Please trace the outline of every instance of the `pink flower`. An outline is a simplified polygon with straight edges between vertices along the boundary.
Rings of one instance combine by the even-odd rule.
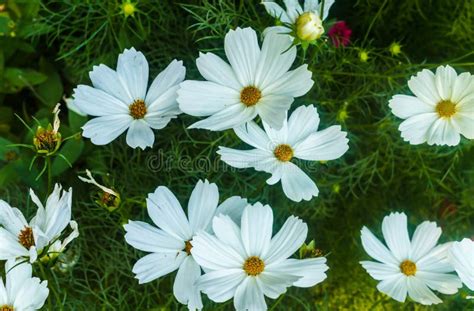
[[[345,21],[338,21],[329,29],[328,34],[331,39],[331,40],[335,47],[346,46],[350,43],[350,38],[352,31],[348,26],[347,26]]]

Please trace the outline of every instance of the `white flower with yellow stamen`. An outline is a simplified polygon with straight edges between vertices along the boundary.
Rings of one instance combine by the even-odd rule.
[[[192,245],[191,241],[196,233],[201,230],[210,231],[211,221],[214,215],[225,214],[239,222],[244,207],[247,205],[247,200],[235,196],[227,199],[218,206],[219,196],[218,189],[216,185],[205,180],[197,183],[189,199],[187,217],[177,199],[167,187],[161,186],[156,189],[154,193],[149,194],[147,200],[147,208],[149,216],[157,227],[141,221],[130,221],[124,227],[127,232],[125,236],[127,243],[139,250],[150,253],[142,258],[134,265],[133,270],[140,284],[151,282],[178,269],[173,288],[174,295],[179,302],[187,305],[190,310],[203,309],[200,291],[195,285],[195,281],[201,274],[201,269],[191,254]]]
[[[325,271],[329,270],[324,257],[305,259],[301,260],[290,258],[303,244],[307,236],[308,226],[297,217],[292,216],[287,219],[278,233],[272,237],[273,213],[269,205],[256,204],[245,207],[241,221],[237,223],[227,216],[221,215],[214,217],[212,225],[215,236],[202,232],[198,233],[192,240],[193,247],[191,252],[198,264],[207,272],[197,280],[197,286],[212,300],[219,303],[233,298],[235,310],[266,310],[265,296],[274,299],[286,292],[287,288],[292,286],[301,287],[311,287],[323,281],[326,277]]]
[[[462,281],[470,290],[474,291],[474,241],[470,239],[466,238],[459,242],[454,242],[449,252],[449,257],[458,275]]]
[[[275,26],[266,28],[264,33],[267,34],[271,33],[288,34],[292,34],[302,41],[313,41],[319,38],[324,34],[324,30],[322,22],[328,17],[329,10],[336,0],[325,0],[320,1],[316,0],[304,0],[304,7],[301,6],[298,0],[284,0],[286,11],[274,1],[262,1],[262,3],[269,14],[280,21],[284,25],[280,26]]]
[[[413,300],[424,305],[438,304],[442,302],[431,290],[435,290],[444,294],[455,294],[462,285],[460,280],[456,275],[449,273],[455,271],[448,258],[448,253],[451,243],[447,243],[436,246],[442,231],[434,222],[425,221],[417,227],[411,241],[407,228],[407,216],[403,213],[393,213],[383,219],[382,232],[388,248],[373,235],[370,230],[363,226],[361,233],[362,245],[367,253],[378,262],[362,261],[362,265],[372,277],[381,282],[376,286],[379,291],[386,294],[399,302],[405,302],[407,295]]]
[[[399,127],[403,139],[414,145],[421,144],[426,142],[430,145],[443,145],[454,146],[460,143],[460,133],[469,139],[474,139],[474,78],[468,71],[458,75],[451,66],[439,66],[435,73],[425,69],[409,80],[408,85],[415,96],[401,95],[396,95],[390,100],[389,105],[393,113],[398,117],[406,120],[401,123]]]
[[[193,124],[189,128],[202,128],[217,131],[233,128],[252,120],[258,115],[266,122],[275,128],[281,128],[283,124],[286,114],[295,98],[306,94],[312,86],[311,72],[307,68],[307,64],[290,71],[292,65],[296,57],[296,48],[291,46],[293,41],[287,36],[273,34],[266,36],[260,49],[256,33],[252,28],[231,30],[226,34],[224,46],[226,55],[230,65],[213,53],[201,54],[196,62],[198,70],[207,81],[184,81],[178,93],[178,101],[180,109],[187,114],[200,117],[211,116]]]
[[[73,107],[80,112],[97,117],[87,122],[83,127],[83,136],[90,138],[95,145],[104,145],[109,143],[127,130],[126,142],[130,147],[143,149],[153,146],[155,137],[152,129],[162,129],[174,118],[181,113],[177,104],[176,100],[179,83],[183,81],[185,76],[185,68],[180,61],[173,60],[164,71],[159,74],[148,89],[149,68],[147,60],[143,54],[132,48],[124,51],[118,58],[117,70],[115,71],[104,65],[95,66],[89,75],[94,87],[79,85],[75,90]]]
[[[0,277],[0,311],[29,311],[38,310],[42,308],[49,294],[49,290],[47,286],[48,282],[46,281],[42,281],[36,277],[32,277],[32,266],[27,263],[19,263],[13,260],[8,260],[5,266],[6,280],[5,285]]]
[[[72,188],[67,191],[63,191],[60,185],[56,184],[54,190],[48,198],[45,207],[31,189],[30,194],[32,201],[39,207],[34,218],[28,223],[19,209],[11,207],[7,202],[0,200],[0,260],[21,259],[27,259],[32,263],[36,261],[38,256],[57,255],[58,250],[63,251],[67,244],[79,235],[78,230],[77,223],[71,220],[71,212]],[[73,232],[61,242],[60,239],[69,223]]]
[[[234,129],[238,137],[248,144],[256,148],[251,150],[239,150],[223,147],[219,147],[218,153],[223,161],[236,168],[247,168],[252,167],[259,171],[264,171],[273,175],[266,182],[271,185],[281,181],[285,195],[293,201],[310,200],[313,196],[317,196],[319,192],[315,183],[298,166],[290,161],[295,158],[312,161],[325,161],[340,158],[348,149],[348,140],[345,132],[341,131],[341,126],[333,126],[321,131],[317,131],[319,124],[319,116],[316,108],[311,105],[298,107],[292,114],[288,121],[284,121],[283,127],[279,130],[274,129],[264,121],[263,124],[265,131],[260,128],[255,122],[250,122]]]

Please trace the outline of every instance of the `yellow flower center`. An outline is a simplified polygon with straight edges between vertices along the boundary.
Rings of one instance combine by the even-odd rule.
[[[262,96],[261,91],[257,88],[253,86],[248,86],[241,90],[240,98],[241,102],[248,107],[256,105],[258,103]]]
[[[14,311],[14,308],[12,306],[8,305],[3,305],[1,306],[0,307],[0,311]]]
[[[193,246],[192,245],[190,241],[186,241],[185,244],[185,249],[184,249],[187,254],[189,255],[191,254],[191,250]]]
[[[33,246],[35,245],[34,237],[32,228],[27,226],[26,225],[22,231],[21,229],[18,239],[21,245],[28,249]]]
[[[134,14],[136,9],[134,4],[133,4],[129,2],[126,2],[122,4],[122,9],[123,13],[126,17],[130,16]]]
[[[259,257],[255,256],[250,256],[252,257],[247,258],[245,262],[244,263],[243,268],[246,273],[251,276],[256,276],[263,272],[264,270],[265,265],[263,261]]]
[[[456,104],[448,100],[442,100],[444,101],[440,101],[436,106],[436,111],[439,115],[440,117],[445,118],[449,118],[453,116],[456,112]]]
[[[416,274],[417,268],[416,264],[413,262],[409,260],[405,260],[400,264],[400,268],[401,272],[407,276],[412,276]]]
[[[282,162],[287,162],[291,160],[293,156],[293,150],[290,145],[284,144],[279,144],[274,150],[274,154],[277,159]]]
[[[130,115],[135,119],[143,119],[147,112],[147,108],[144,101],[140,99],[139,100],[135,100],[129,107]]]

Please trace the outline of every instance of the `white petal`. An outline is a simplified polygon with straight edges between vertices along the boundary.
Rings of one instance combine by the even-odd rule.
[[[474,113],[472,112],[467,112],[465,113],[461,111],[452,116],[452,122],[454,122],[459,129],[459,132],[467,138],[470,139],[474,139]]]
[[[94,88],[86,85],[79,85],[74,91],[73,98],[74,96],[74,105],[81,111],[89,115],[96,116],[104,116],[116,114],[129,114],[129,103],[125,103],[113,96],[99,89]]]
[[[223,202],[217,207],[215,215],[217,216],[222,215],[229,216],[232,221],[237,224],[240,224],[244,208],[248,205],[247,199],[242,198],[238,196],[234,196],[227,199]]]
[[[267,307],[262,290],[257,283],[256,278],[252,277],[246,277],[242,283],[237,287],[234,298],[234,306],[236,310],[241,311],[247,310],[250,311],[255,311],[266,310]]]
[[[323,12],[322,16],[322,20],[324,20],[328,17],[329,11],[332,6],[335,2],[335,0],[325,0],[324,2],[324,6],[322,10]],[[321,11],[321,9],[317,10],[320,11]],[[321,0],[321,4],[322,6],[322,2]]]
[[[265,261],[267,263],[279,262],[285,260],[298,250],[306,239],[308,231],[307,225],[299,218],[294,216],[290,216],[283,225],[280,230],[272,239],[270,243],[270,246],[267,251],[262,257]]]
[[[319,115],[316,108],[312,105],[307,106],[300,106],[293,112],[288,120],[288,131],[289,135],[288,140],[288,144],[293,145],[300,141],[304,139],[312,133],[317,131],[320,122]]]
[[[258,113],[262,119],[264,121],[272,127],[276,129],[281,129],[286,118],[286,114],[290,107],[293,102],[293,98],[288,96],[280,95],[265,95],[255,107]]]
[[[5,260],[14,259],[20,257],[29,257],[29,251],[19,243],[16,236],[12,234],[5,229],[0,227],[0,260]]]
[[[263,37],[265,37],[269,34],[272,33],[281,34],[285,34],[289,35],[292,31],[292,29],[285,26],[272,26],[264,29],[263,34],[262,32]]]
[[[131,104],[134,99],[130,95],[128,91],[127,87],[115,71],[105,65],[101,64],[98,66],[93,66],[93,70],[89,72],[89,76],[94,88],[104,91],[104,92],[117,98],[120,102]]]
[[[427,305],[437,304],[442,302],[418,277],[408,277],[407,280],[408,293],[411,299],[422,304]]]
[[[272,1],[262,1],[261,3],[265,8],[268,14],[279,20],[284,23],[289,23],[291,22],[286,12],[276,3]]]
[[[416,262],[422,257],[435,247],[440,237],[442,232],[441,228],[437,227],[436,223],[434,222],[425,221],[419,225],[416,229],[411,242],[411,248],[409,258],[415,262]]]
[[[61,233],[68,225],[71,219],[72,197],[72,188],[70,188],[66,191],[63,192],[61,187],[57,184],[56,184],[53,192],[48,198],[45,209],[46,213],[46,220],[45,227],[42,229],[47,237],[51,240],[58,237]]]
[[[139,99],[145,100],[146,91],[148,84],[148,78],[149,72],[148,63],[144,55],[140,52],[137,52],[133,47],[130,49],[125,49],[123,53],[119,55],[118,60],[117,68],[117,72],[121,79],[127,87],[130,95],[134,100]]]
[[[237,288],[244,279],[245,279],[246,275],[242,269],[222,269],[224,270],[212,271],[207,273],[200,277],[197,282],[197,286],[213,301],[219,303],[225,302],[233,297]]]
[[[300,277],[295,275],[287,274],[280,272],[282,271],[273,272],[266,269],[256,279],[264,295],[272,299],[275,299],[286,292],[287,288],[292,286]]]
[[[159,115],[151,115],[147,114],[147,115],[144,119],[149,126],[150,128],[159,130],[160,129],[164,129],[162,128],[166,127],[173,117],[163,117]]]
[[[427,136],[427,143],[430,145],[443,145],[454,146],[459,144],[460,140],[460,135],[458,130],[455,126],[450,119],[440,118],[433,123],[428,131]]]
[[[40,282],[42,281],[40,279],[35,277],[36,278],[30,278],[23,282],[19,288],[14,300],[13,305],[15,310],[37,310],[42,308],[46,300],[49,293],[47,286],[47,281]],[[29,297],[31,299],[25,299],[25,297]]]
[[[410,142],[410,144],[415,145],[423,143],[427,141],[428,135],[428,130],[432,125],[438,118],[438,113],[426,113],[414,116],[407,119],[400,124],[399,129],[401,131],[401,135],[404,140]]]
[[[267,205],[264,206],[258,202],[253,205],[246,206],[242,216],[241,227],[242,239],[244,247],[246,251],[247,257],[254,256],[260,256],[265,253],[270,245],[272,235],[273,217],[273,213],[271,207]]]
[[[409,279],[401,274],[399,275],[382,281],[377,285],[377,289],[381,292],[386,294],[392,298],[400,302],[405,302],[407,294],[407,279]]]
[[[451,295],[457,293],[458,289],[462,287],[462,283],[458,276],[453,274],[439,273],[428,272],[422,271],[418,271],[415,277],[421,279],[428,287],[441,293]]]
[[[466,238],[459,242],[454,242],[450,249],[449,254],[450,261],[453,265],[457,273],[463,282],[469,289],[474,291],[474,241]]]
[[[145,101],[147,104],[147,106],[153,106],[157,100],[171,88],[175,88],[177,86],[184,80],[186,72],[186,68],[183,66],[183,62],[175,59],[155,78],[147,92]]]
[[[179,104],[180,109],[187,114],[195,116],[208,116],[219,112],[228,107],[236,105],[240,103],[240,93],[237,91],[228,87],[217,83],[206,81],[194,81],[188,80],[181,83],[178,92],[178,96],[177,100]]]
[[[292,45],[292,39],[290,36],[278,34],[273,32],[266,35],[264,39],[255,75],[255,80],[254,82],[255,86],[264,91],[267,95],[268,93],[265,89],[270,85],[279,80],[291,67],[296,57],[296,47]]]
[[[152,147],[155,139],[154,133],[146,121],[142,120],[135,120],[131,122],[131,123],[127,132],[126,141],[129,146],[133,148],[141,148],[143,151],[147,147]]]
[[[306,12],[315,11],[319,11],[320,5],[318,0],[305,0],[304,3],[304,11]],[[329,2],[327,1],[326,1],[324,2]]]
[[[272,161],[273,156],[270,152],[258,149],[248,150],[237,150],[229,148],[223,147],[219,147],[217,153],[221,156],[221,160],[231,166],[238,168],[260,167],[267,162]]]
[[[407,224],[407,218],[406,214],[402,213],[392,213],[384,218],[382,224],[382,230],[385,241],[387,245],[396,259],[400,262],[407,259],[409,254],[411,245],[408,233]]]
[[[226,34],[224,46],[226,55],[241,85],[248,86],[254,84],[254,79],[260,52],[260,50],[256,33],[252,28],[238,28],[235,30],[231,30]]]
[[[436,105],[441,99],[438,92],[436,85],[435,79],[435,75],[430,70],[424,69],[415,76],[412,76],[410,80],[408,81],[408,85],[411,91],[421,100],[430,105]]]
[[[9,300],[7,291],[3,282],[3,279],[4,278],[0,277],[0,302],[2,305],[7,303]]]
[[[400,268],[393,265],[369,261],[361,261],[360,263],[363,267],[370,275],[370,276],[376,280],[384,280],[392,278],[396,276],[400,276],[401,275]]]
[[[421,258],[416,262],[417,268],[420,271],[432,272],[445,273],[454,271],[454,268],[449,260],[448,256],[448,252],[452,244],[453,243],[445,243],[440,245],[439,245],[434,248],[427,254]]]
[[[431,113],[435,111],[435,107],[422,101],[416,97],[412,96],[404,95],[395,95],[389,102],[389,106],[391,109],[393,114],[400,118],[405,119],[417,115],[425,113]]]
[[[457,74],[455,70],[448,65],[444,67],[443,66],[439,66],[436,71],[435,78],[436,87],[437,87],[439,95],[443,100],[450,100],[451,98],[454,85],[457,79]]]
[[[260,128],[255,122],[251,121],[238,127],[234,128],[235,133],[241,140],[250,145],[256,148],[264,150],[270,150],[271,146],[269,138],[265,132],[265,131]]]
[[[204,53],[206,54],[200,52],[198,59],[196,61],[196,65],[199,71],[204,78],[209,81],[224,85],[240,92],[241,89],[246,86],[241,84],[238,80],[231,66],[215,54],[211,53]]]
[[[192,192],[189,200],[188,207],[188,216],[190,225],[193,232],[197,232],[199,230],[206,229],[210,223],[215,213],[219,199],[219,193],[216,184],[212,183],[210,184],[206,179],[205,181],[199,180]]]
[[[308,70],[307,64],[302,65],[294,70],[287,72],[280,78],[269,85],[263,90],[263,94],[273,94],[289,96],[294,97],[299,97],[305,95],[312,87],[314,83],[312,79],[312,72]]]
[[[288,144],[288,135],[289,137],[288,128],[288,123],[285,116],[283,121],[283,125],[279,128],[275,128],[271,126],[271,125],[264,121],[262,121],[263,126],[266,133],[270,141],[269,148],[266,149],[269,150],[273,153],[275,148],[279,145],[282,144]]]
[[[283,0],[287,9],[287,13],[292,23],[294,23],[299,15],[304,12],[303,11],[303,10],[299,3],[299,0]]]
[[[147,209],[150,217],[156,225],[168,233],[184,241],[188,241],[192,236],[192,231],[185,214],[179,202],[171,191],[167,187],[159,186],[154,193],[149,193],[147,200]]]
[[[312,197],[318,196],[319,191],[316,185],[312,179],[298,167],[294,163],[288,162],[282,165],[283,173],[282,171],[281,181],[284,193],[290,199],[296,202],[300,202],[302,200],[308,201],[312,199]]]
[[[153,253],[145,256],[137,261],[133,268],[132,272],[136,274],[136,278],[138,279],[140,284],[148,283],[176,270],[187,256],[186,252],[181,252],[177,253]]]
[[[464,72],[459,75],[456,80],[453,87],[451,98],[452,102],[457,103],[461,102],[463,99],[470,95],[472,96],[474,93],[474,80],[470,73],[466,72]]]
[[[123,114],[121,115],[112,115],[95,118],[89,121],[82,127],[83,131],[82,136],[91,139],[92,143],[99,145],[105,145],[116,139],[120,135],[129,127],[133,120],[131,116]]]
[[[17,294],[22,286],[22,284],[28,281],[32,276],[32,266],[28,263],[21,263],[18,261],[12,260],[8,260],[5,266],[6,276],[6,288],[8,293],[12,296]]]
[[[177,102],[178,93],[177,93],[180,88],[179,84],[170,87],[159,96],[151,103],[147,106],[147,112],[144,118],[147,122],[149,118],[164,117],[173,117],[181,113],[181,111]]]
[[[257,113],[254,107],[250,107],[248,108],[241,104],[237,104],[228,107],[205,119],[197,122],[187,128],[197,128],[206,129],[214,131],[219,131],[228,129],[236,127],[245,123],[251,120],[255,117]]]
[[[376,260],[386,264],[392,265],[398,268],[399,262],[387,248],[387,247],[378,240],[369,229],[364,226],[361,231],[361,238],[363,247],[367,254]]]
[[[335,125],[324,130],[311,134],[305,139],[294,146],[294,156],[301,159],[315,161],[324,161],[337,159],[343,155],[349,148],[348,144],[347,133],[341,130],[341,126]]]
[[[242,255],[237,252],[231,247],[213,236],[205,232],[199,232],[193,239],[191,242],[193,246],[191,250],[192,256],[201,267],[205,270],[238,269],[242,270],[242,266],[245,260]]]
[[[20,231],[24,229],[27,224],[26,220],[20,210],[16,208],[12,208],[6,201],[0,200],[0,225],[13,234],[18,235]]]
[[[187,305],[190,310],[196,309],[202,309],[202,304],[200,292],[195,283],[201,275],[201,269],[199,265],[195,262],[192,256],[187,256],[181,264],[175,279],[173,287],[173,292],[176,299],[181,303]],[[192,298],[198,296],[200,297],[197,300]],[[190,303],[193,302],[193,305]]]
[[[326,279],[326,272],[329,268],[326,264],[326,258],[320,257],[321,258],[297,259],[289,259],[279,263],[269,265],[265,270],[271,271],[277,273],[284,273],[296,276],[299,278],[293,282],[293,286],[301,287],[305,288],[314,286],[319,283]]]
[[[124,228],[126,232],[125,237],[126,242],[135,248],[147,252],[164,253],[168,252],[172,253],[176,253],[180,250],[184,249],[184,241],[173,236],[167,233],[166,232],[148,224],[140,221],[133,221],[129,220],[128,224],[124,225]]]
[[[225,244],[233,248],[237,253],[241,254],[245,254],[245,249],[242,240],[242,236],[240,228],[229,216],[225,215],[219,215],[215,217],[214,216],[212,228],[214,233],[219,240]]]

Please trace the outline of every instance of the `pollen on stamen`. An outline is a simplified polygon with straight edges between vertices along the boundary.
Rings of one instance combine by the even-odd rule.
[[[257,88],[253,86],[248,86],[241,90],[240,98],[241,102],[248,107],[256,105],[258,103],[262,96],[261,91]]]
[[[286,144],[279,144],[274,150],[274,154],[277,159],[282,162],[287,162],[291,160],[293,156],[294,153],[292,147]]]
[[[34,237],[32,228],[27,226],[26,225],[22,231],[21,229],[19,236],[18,235],[18,240],[22,246],[23,245],[26,248],[28,249],[35,245]]]
[[[129,107],[129,111],[131,116],[135,119],[140,119],[144,118],[147,112],[147,108],[144,101],[140,99],[139,100],[135,100]]]
[[[191,255],[191,250],[193,246],[192,245],[190,241],[186,241],[185,244],[185,249],[184,247],[185,252],[189,255]]]
[[[247,258],[245,262],[244,261],[243,269],[248,275],[252,276],[256,276],[263,272],[265,267],[265,264],[263,260],[256,256],[250,256],[252,257]]]
[[[1,306],[0,307],[0,311],[14,311],[14,308],[12,306],[8,305],[3,305]]]
[[[412,276],[416,274],[417,268],[416,264],[413,262],[409,260],[405,260],[400,264],[400,268],[401,272],[407,276]]]
[[[447,118],[449,118],[453,116],[456,112],[456,104],[448,100],[442,100],[444,101],[440,101],[436,106],[436,111],[440,117]]]

